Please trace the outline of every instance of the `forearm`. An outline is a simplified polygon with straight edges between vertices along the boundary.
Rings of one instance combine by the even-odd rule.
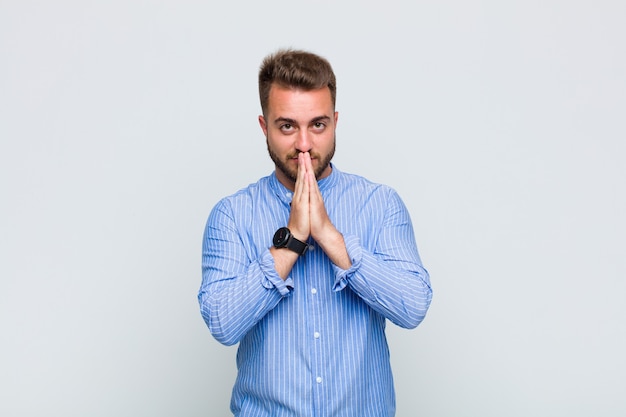
[[[294,265],[298,259],[299,255],[296,253],[286,248],[278,249],[274,247],[270,247],[270,252],[274,260],[274,268],[281,279],[286,280]]]
[[[205,230],[202,249],[202,282],[198,296],[202,315],[213,336],[222,343],[228,345],[236,343],[269,311],[276,306],[281,299],[291,293],[291,279],[282,279],[275,270],[273,257],[267,249],[257,253],[253,250],[255,246],[252,241],[243,241],[241,232],[233,218],[230,203],[222,201],[211,212]]]
[[[418,258],[414,260],[390,260],[369,252],[362,248],[358,243],[358,239],[353,237],[348,239],[349,252],[354,262],[353,267],[345,271],[338,270],[338,280],[336,284],[336,290],[348,286],[371,307],[399,326],[406,328],[414,328],[424,319],[432,298],[432,292],[428,273],[421,265]]]
[[[316,241],[329,258],[333,264],[342,269],[346,270],[351,267],[352,263],[348,253],[343,235],[331,224],[328,231],[316,239]]]
[[[291,284],[290,280],[282,280],[273,269],[272,258],[267,251],[259,261],[252,262],[246,269],[230,274],[211,268],[203,268],[203,282],[199,294],[199,300],[202,315],[213,336],[222,344],[231,345],[240,341],[250,329],[280,302],[282,298],[289,294]]]

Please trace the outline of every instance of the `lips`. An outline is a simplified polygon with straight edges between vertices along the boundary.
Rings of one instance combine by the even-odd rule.
[[[287,156],[288,159],[293,159],[297,160],[300,153],[296,153],[298,154],[292,154]],[[319,155],[317,154],[312,154],[310,151],[309,153],[311,160],[318,159],[319,157]]]

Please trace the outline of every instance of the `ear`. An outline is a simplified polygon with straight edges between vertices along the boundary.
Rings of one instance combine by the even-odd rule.
[[[338,116],[339,114],[336,110],[334,114],[334,119],[335,127],[336,127],[338,120]]]
[[[259,115],[258,118],[259,124],[263,132],[267,139],[267,125],[263,115]]]

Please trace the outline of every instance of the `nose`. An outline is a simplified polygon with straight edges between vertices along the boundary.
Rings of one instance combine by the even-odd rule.
[[[295,145],[297,152],[310,152],[312,145],[312,140],[310,132],[306,130],[300,130],[297,136]]]

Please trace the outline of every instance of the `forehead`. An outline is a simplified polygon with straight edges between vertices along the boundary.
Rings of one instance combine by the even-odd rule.
[[[294,116],[300,116],[304,117],[313,115],[315,117],[324,115],[330,117],[333,112],[332,99],[330,89],[326,87],[319,89],[309,90],[305,90],[294,88],[288,88],[273,84],[269,92],[268,109],[269,113],[279,117],[286,117],[297,118]]]

